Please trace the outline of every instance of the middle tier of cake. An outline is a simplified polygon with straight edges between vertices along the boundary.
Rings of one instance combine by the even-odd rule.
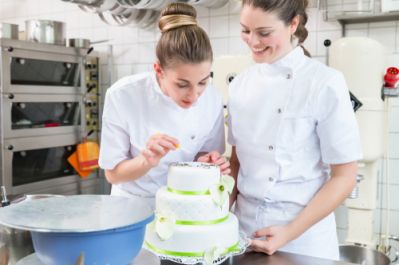
[[[161,187],[156,194],[156,212],[173,216],[176,220],[177,224],[212,224],[220,222],[228,218],[229,210],[229,202],[227,199],[222,207],[217,205],[209,194],[201,195],[186,195],[173,192],[166,187]]]

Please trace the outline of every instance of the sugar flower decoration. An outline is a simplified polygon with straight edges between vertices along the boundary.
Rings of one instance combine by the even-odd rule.
[[[229,194],[231,194],[233,190],[235,181],[234,181],[233,177],[226,175],[222,175],[219,183],[218,183],[214,185],[210,188],[210,193],[213,200],[218,206],[223,207],[223,206],[225,202],[229,198]]]
[[[159,213],[156,213],[155,216],[156,220],[155,221],[155,230],[161,240],[166,240],[173,236],[175,229],[176,223],[176,219],[171,215],[167,215]]]
[[[217,261],[225,252],[226,254],[226,250],[225,248],[217,247],[213,247],[204,252],[204,265],[212,265],[214,261]]]

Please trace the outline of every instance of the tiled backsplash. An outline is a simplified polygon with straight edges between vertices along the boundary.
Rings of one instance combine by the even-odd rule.
[[[77,5],[64,2],[60,0],[0,0],[0,21],[20,24],[20,30],[24,30],[24,21],[33,18],[59,20],[67,23],[67,38],[88,38],[94,41],[109,40],[105,43],[94,44],[95,50],[101,52],[102,74],[102,87],[108,87],[110,82],[107,66],[107,53],[111,44],[113,51],[113,73],[112,82],[123,76],[147,70],[151,70],[152,64],[155,58],[154,47],[159,34],[158,30],[155,26],[149,29],[142,29],[133,25],[123,27],[109,26],[100,20],[97,15],[83,12]],[[217,9],[197,8],[199,23],[209,34],[213,45],[215,56],[230,54],[243,54],[248,53],[248,49],[240,38],[239,13],[239,5],[237,0],[231,0],[229,4],[224,7]],[[399,21],[356,24],[347,26],[347,36],[366,36],[375,39],[384,45],[387,50],[387,66],[399,66]],[[325,39],[335,40],[341,37],[341,28],[338,22],[324,21],[322,12],[315,8],[310,8],[308,25],[309,36],[305,43],[306,47],[316,59],[326,63],[326,49],[323,44]],[[391,166],[390,170],[392,179],[391,190],[392,198],[391,227],[391,233],[399,235],[399,180],[399,100],[393,100],[390,133]],[[337,211],[337,218],[340,235],[342,240],[346,230],[345,208],[341,206]],[[376,227],[376,232],[379,226],[377,222]]]

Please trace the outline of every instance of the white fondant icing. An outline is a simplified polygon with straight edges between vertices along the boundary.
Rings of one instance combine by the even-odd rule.
[[[217,247],[228,248],[239,242],[238,221],[234,214],[230,214],[228,219],[221,223],[213,225],[197,225],[193,226],[189,225],[177,225],[173,236],[167,240],[161,240],[151,225],[147,226],[146,237],[146,241],[153,246],[164,251],[183,252],[203,252],[213,247]]]
[[[207,191],[211,186],[216,184],[220,182],[220,171],[219,167],[211,164],[196,162],[188,162],[186,163],[174,163],[169,166],[167,185],[171,188],[175,190],[182,191]]]
[[[238,221],[235,215],[229,212],[229,203],[227,199],[221,208],[213,200],[211,194],[207,193],[211,187],[221,182],[220,170],[218,166],[202,163],[191,162],[189,163],[174,163],[169,166],[168,181],[168,186],[160,188],[156,195],[156,212],[167,217],[170,216],[176,220],[173,234],[170,238],[162,240],[157,233],[154,225],[147,225],[146,238],[147,247],[160,254],[168,253],[179,257],[176,253],[194,253],[201,256],[207,251],[215,247],[226,248],[230,248],[237,244],[239,240],[239,234]]]
[[[227,216],[229,212],[229,203],[230,202],[226,201],[222,208],[214,203],[210,195],[182,195],[173,193],[168,191],[166,187],[161,187],[158,191],[156,195],[156,211],[163,214],[170,214],[176,218],[176,220],[195,221],[209,221],[219,219]]]

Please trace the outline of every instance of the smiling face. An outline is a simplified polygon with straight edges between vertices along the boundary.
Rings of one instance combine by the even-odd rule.
[[[291,37],[295,32],[298,26],[299,18],[295,17],[289,25],[280,20],[276,12],[266,12],[259,8],[255,8],[250,5],[244,5],[241,11],[240,20],[242,29],[241,33],[241,37],[247,44],[251,50],[254,61],[258,63],[272,63],[290,52],[293,48],[291,41]]]
[[[190,108],[198,99],[205,90],[210,79],[211,61],[205,61],[205,62],[194,64],[180,63],[164,69],[157,63],[154,64],[154,69],[156,73],[159,85],[163,93],[168,96],[179,106],[186,109]]]

